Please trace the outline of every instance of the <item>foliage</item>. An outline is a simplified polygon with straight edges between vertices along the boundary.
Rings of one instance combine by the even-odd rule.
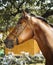
[[[0,0],[0,31],[7,31],[8,29],[9,28],[16,25],[17,22],[21,15],[22,10],[24,9],[24,10],[28,9],[30,13],[36,14],[44,17],[45,18],[47,18],[47,20],[50,19],[48,20],[52,22],[53,18],[53,16],[50,16],[51,15],[53,15],[53,0]],[[49,16],[51,17],[49,18],[48,19]],[[49,13],[50,13],[51,14],[49,14]]]
[[[5,55],[5,56],[0,58],[0,64],[3,65],[31,65],[31,64],[35,65],[41,63],[39,64],[44,64],[45,65],[45,58],[42,56],[44,55],[38,54],[36,56],[32,56],[26,53],[27,52],[20,54],[22,55],[17,56],[19,55],[15,56],[15,54],[11,52],[7,55]],[[39,55],[39,56],[38,57],[38,55]]]

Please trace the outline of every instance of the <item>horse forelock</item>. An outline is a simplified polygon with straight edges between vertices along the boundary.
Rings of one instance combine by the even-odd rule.
[[[20,17],[17,23],[18,25],[20,22],[23,18],[24,17]]]

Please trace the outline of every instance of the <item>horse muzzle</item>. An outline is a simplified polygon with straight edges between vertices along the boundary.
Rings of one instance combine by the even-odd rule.
[[[14,47],[13,40],[5,39],[4,42],[5,46],[10,49]]]
[[[19,43],[18,39],[15,40],[9,39],[8,38],[4,40],[4,43],[7,48],[13,48],[15,44],[16,45],[19,45]],[[16,42],[13,42],[14,41]]]

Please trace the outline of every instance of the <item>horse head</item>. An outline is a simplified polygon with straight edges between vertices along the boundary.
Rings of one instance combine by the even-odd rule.
[[[29,23],[28,25],[29,16],[30,18],[29,14],[27,14],[24,10],[23,13],[22,17],[21,17],[16,25],[12,31],[7,37],[4,41],[4,42],[6,46],[6,47],[11,48],[13,48],[16,43],[17,45],[20,44],[25,41],[32,38],[33,36],[33,32],[31,27]]]

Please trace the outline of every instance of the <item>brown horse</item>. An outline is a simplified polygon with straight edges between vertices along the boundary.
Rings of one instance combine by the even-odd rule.
[[[6,47],[11,48],[14,46],[12,45],[18,44],[18,45],[27,40],[28,40],[32,38],[36,40],[37,41],[40,48],[43,54],[46,59],[46,65],[53,65],[53,29],[48,23],[45,19],[39,16],[37,16],[31,15],[27,13],[26,13],[24,10],[23,15],[20,19],[15,27],[11,33],[9,34],[4,42],[5,42]]]

